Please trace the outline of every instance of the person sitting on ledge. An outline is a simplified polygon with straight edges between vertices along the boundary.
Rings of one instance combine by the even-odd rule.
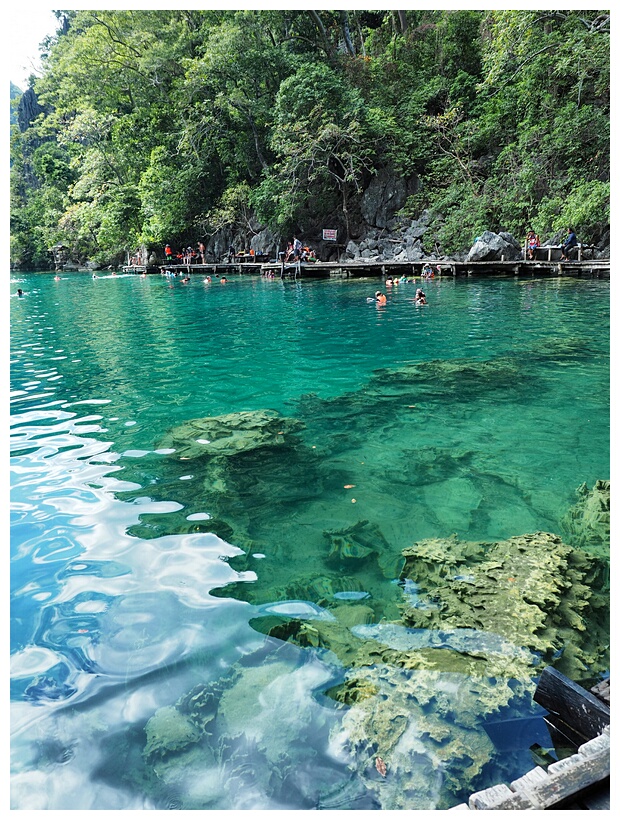
[[[533,230],[529,230],[527,236],[528,259],[533,260],[535,255],[535,249],[540,247],[540,238]]]
[[[568,234],[567,238],[561,247],[562,254],[561,257],[561,261],[568,261],[569,257],[568,255],[570,251],[578,245],[577,238],[574,230],[571,226],[566,230],[568,230]]]

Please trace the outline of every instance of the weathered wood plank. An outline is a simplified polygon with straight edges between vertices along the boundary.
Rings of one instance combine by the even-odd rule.
[[[516,792],[520,790],[537,784],[547,779],[548,774],[542,767],[538,766],[527,773],[526,774],[510,783],[511,789]]]
[[[526,793],[520,792],[516,792],[495,804],[495,805],[489,808],[496,810],[526,810],[537,809],[540,807],[530,800]]]
[[[609,749],[587,758],[583,759],[568,770],[556,771],[555,775],[550,775],[547,780],[525,789],[525,793],[532,802],[539,805],[541,809],[555,809],[575,800],[582,794],[592,790],[596,786],[609,780],[610,770],[610,754]]]
[[[507,798],[512,796],[513,792],[504,784],[500,784],[472,794],[469,799],[469,805],[470,809],[484,810],[496,807],[498,803]]]
[[[592,738],[600,734],[605,726],[610,724],[610,709],[597,698],[582,687],[572,681],[552,667],[546,667],[542,673],[534,695],[534,700],[550,712],[560,716],[567,723],[581,733],[588,739]]]
[[[587,742],[579,747],[578,752],[584,758],[594,755],[606,749],[610,749],[610,738],[609,733],[604,733],[599,736]]]

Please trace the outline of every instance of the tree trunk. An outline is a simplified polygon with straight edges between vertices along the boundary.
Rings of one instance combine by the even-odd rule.
[[[355,57],[356,55],[354,46],[351,38],[348,19],[348,15],[346,11],[340,11],[340,15],[341,25],[345,45],[350,56]]]

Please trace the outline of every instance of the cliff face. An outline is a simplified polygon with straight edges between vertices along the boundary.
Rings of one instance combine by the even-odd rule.
[[[40,105],[33,89],[29,88],[22,95],[18,106],[17,117],[17,122],[21,133],[25,132],[39,114],[45,113],[46,109]]]

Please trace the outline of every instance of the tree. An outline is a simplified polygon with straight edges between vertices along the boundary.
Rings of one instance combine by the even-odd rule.
[[[317,196],[323,188],[335,187],[340,194],[346,233],[350,234],[349,213],[349,200],[352,193],[360,193],[363,174],[372,170],[372,162],[379,134],[373,133],[367,109],[360,95],[355,90],[344,87],[338,75],[326,65],[306,65],[281,84],[276,100],[271,146],[277,158],[274,169],[279,184],[280,198],[278,222],[282,223],[295,217],[311,196]]]

